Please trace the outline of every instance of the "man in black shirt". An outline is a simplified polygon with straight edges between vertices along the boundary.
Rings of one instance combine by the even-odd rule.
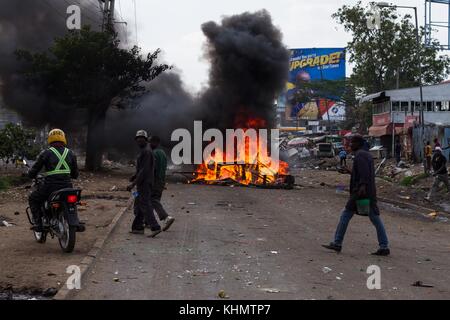
[[[375,179],[375,172],[373,159],[370,153],[364,149],[364,140],[362,136],[356,135],[351,138],[351,148],[355,156],[353,162],[353,166],[352,170],[345,168],[346,173],[351,173],[350,190],[350,197],[342,214],[335,235],[335,240],[328,245],[323,245],[325,248],[339,252],[342,250],[342,245],[348,225],[354,214],[358,214],[357,205],[357,200],[365,199],[369,199],[370,203],[369,216],[370,220],[376,229],[379,245],[379,249],[372,255],[386,256],[390,254],[388,239],[386,233],[384,226],[380,218],[380,213],[377,205],[377,201]]]
[[[151,205],[151,190],[154,183],[154,157],[151,149],[148,143],[148,136],[146,131],[142,130],[137,132],[135,139],[140,149],[140,152],[137,159],[136,170],[136,174],[130,179],[131,183],[126,190],[131,191],[135,186],[137,189],[137,194],[134,205],[134,210],[135,218],[132,225],[132,229],[131,233],[138,234],[144,234],[144,220],[148,222],[151,230],[149,237],[154,237],[161,232],[161,228],[156,219],[153,213],[153,209]]]
[[[427,200],[431,200],[435,193],[439,190],[439,186],[442,181],[446,187],[448,193],[450,190],[447,166],[447,158],[443,155],[441,147],[436,147],[432,158],[432,162],[433,174],[435,178],[431,189],[428,195],[425,199]]]

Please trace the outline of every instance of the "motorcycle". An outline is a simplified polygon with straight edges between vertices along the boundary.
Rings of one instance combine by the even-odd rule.
[[[77,207],[80,203],[82,189],[74,188],[65,188],[53,192],[41,207],[43,227],[43,232],[32,231],[37,242],[42,244],[46,242],[48,234],[52,239],[56,236],[58,238],[61,249],[66,253],[71,253],[74,249],[76,241],[76,232],[85,232],[85,224],[79,221]],[[30,188],[37,188],[44,183],[44,176],[38,175]],[[28,206],[26,213],[30,224],[34,225],[30,208]]]

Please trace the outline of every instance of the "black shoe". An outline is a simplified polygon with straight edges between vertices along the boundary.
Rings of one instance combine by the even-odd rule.
[[[382,256],[386,256],[390,255],[390,249],[387,248],[383,249],[379,248],[381,249],[379,249],[375,252],[370,255]]]
[[[162,230],[160,229],[156,230],[152,230],[148,236],[146,237],[153,238],[155,237],[162,232]]]
[[[340,251],[341,253],[342,247],[342,246],[337,245],[333,242],[328,245],[323,245],[321,246],[327,249],[332,250],[333,250],[339,253]]]
[[[164,227],[162,229],[163,231],[167,231],[173,223],[175,220],[176,219],[170,216],[168,216],[165,220],[161,221],[164,223]]]

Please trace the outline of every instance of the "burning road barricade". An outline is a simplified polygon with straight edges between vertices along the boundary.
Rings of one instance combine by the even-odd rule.
[[[274,188],[292,188],[294,184],[294,178],[289,175],[289,165],[285,162],[279,159],[278,146],[271,144],[273,152],[269,155],[267,144],[267,135],[266,122],[261,119],[253,119],[245,122],[245,129],[227,130],[227,143],[225,148],[221,143],[211,142],[204,150],[203,159],[203,163],[197,165],[191,183],[220,184],[225,184]],[[271,133],[276,135],[275,130]],[[219,140],[224,141],[221,137]]]

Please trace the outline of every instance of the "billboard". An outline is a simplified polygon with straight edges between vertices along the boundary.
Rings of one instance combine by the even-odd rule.
[[[341,121],[345,119],[345,105],[340,101],[338,92],[344,92],[344,82],[346,74],[345,48],[311,48],[309,49],[291,49],[290,69],[288,82],[285,93],[279,98],[278,105],[285,108],[286,119],[291,120],[297,119],[314,120],[322,120]],[[323,97],[319,91],[319,86],[321,91],[326,91],[322,80],[327,80],[336,81],[334,86],[340,86],[341,88],[328,89],[328,93],[323,92]],[[314,85],[321,82],[316,88]]]

